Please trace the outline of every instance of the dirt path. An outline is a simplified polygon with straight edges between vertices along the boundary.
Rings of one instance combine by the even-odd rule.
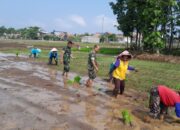
[[[180,126],[180,122],[173,120],[161,122],[157,120],[150,123],[146,121],[145,116],[147,115],[148,109],[144,107],[147,100],[146,96],[133,90],[129,90],[122,96],[117,99],[111,98],[111,93],[112,87],[107,83],[101,79],[97,78],[95,82],[94,88],[90,89],[85,88],[83,84],[84,84],[87,77],[82,77],[82,85],[78,86],[74,85],[74,86],[66,84],[60,72],[48,67],[45,65],[40,65],[25,58],[16,58],[12,55],[4,54],[0,54],[0,122],[1,130],[97,130],[161,130],[179,130]],[[132,127],[124,125],[121,118],[121,111],[125,109],[130,111],[133,117],[133,125]],[[77,75],[71,72],[70,79]],[[105,93],[105,91],[109,91],[109,93]]]

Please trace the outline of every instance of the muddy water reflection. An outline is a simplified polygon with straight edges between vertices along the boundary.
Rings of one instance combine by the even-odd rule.
[[[67,113],[70,111],[70,105],[67,103],[66,102],[62,102],[59,106],[60,108],[60,112]]]
[[[56,82],[57,72],[57,70],[52,69],[48,69],[50,75],[51,81]]]
[[[64,88],[67,88],[68,86],[68,81],[67,77],[63,76],[62,75]]]
[[[85,116],[87,120],[89,123],[93,123],[93,124],[97,122],[96,117],[95,119],[96,113],[96,107],[92,105],[87,102],[85,102]]]

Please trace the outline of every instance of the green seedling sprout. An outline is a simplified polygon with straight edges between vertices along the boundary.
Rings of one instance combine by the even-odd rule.
[[[76,76],[76,78],[75,76],[73,80],[68,80],[68,82],[66,83],[71,84],[76,83],[80,84],[81,78],[80,76]]]
[[[16,57],[20,56],[19,55],[19,52],[16,52]]]
[[[122,113],[123,120],[125,124],[130,124],[131,127],[132,125],[132,118],[129,112],[127,111],[129,110],[123,110]]]
[[[68,80],[67,83],[69,84],[73,84],[75,82],[72,80]]]
[[[80,84],[81,77],[80,76],[76,76],[75,78],[74,76],[74,82]]]

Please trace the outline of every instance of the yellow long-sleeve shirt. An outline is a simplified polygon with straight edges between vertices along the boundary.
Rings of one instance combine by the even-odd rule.
[[[113,72],[113,77],[121,80],[125,80],[126,78],[126,73],[128,69],[128,63],[129,65],[128,61],[125,62],[120,60],[120,63],[118,67],[117,65],[117,67]]]

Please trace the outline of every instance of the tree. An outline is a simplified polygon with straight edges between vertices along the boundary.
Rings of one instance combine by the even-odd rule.
[[[142,11],[144,8],[144,3],[146,2],[139,0],[117,0],[117,2],[115,3],[111,2],[110,5],[112,9],[114,14],[117,15],[117,20],[118,24],[117,29],[122,31],[124,35],[124,36],[129,37],[132,45],[133,33],[134,32],[136,32],[136,42],[135,44],[137,49],[138,43],[138,41],[140,45],[140,41],[142,30],[143,22],[141,21],[142,15]],[[128,48],[128,44],[127,42],[127,46]]]
[[[116,16],[117,14],[117,20],[118,24],[117,29],[122,31],[124,35],[124,36],[131,37],[132,40],[132,36],[134,28],[132,23],[133,19],[132,16],[133,18],[132,10],[134,10],[129,7],[131,6],[128,6],[128,4],[127,0],[117,0],[117,3],[110,2],[110,5],[113,10],[113,12]]]
[[[117,37],[116,34],[109,34],[108,36],[108,40],[113,42],[117,41]]]
[[[38,35],[39,31],[40,28],[35,26],[36,27],[29,27],[26,31],[26,35],[27,37],[25,38],[30,39],[37,40],[38,39]]]
[[[100,41],[101,43],[108,42],[106,43],[113,42],[117,41],[117,37],[116,34],[112,34],[107,32],[103,34],[100,36]]]
[[[37,40],[38,39],[38,35],[40,28],[35,26],[36,27],[31,27],[19,29],[18,32],[22,35],[20,36],[24,39],[28,39]]]
[[[68,39],[68,40],[76,42],[80,42],[81,40],[80,36],[78,35],[71,35],[73,36],[69,36]]]
[[[105,35],[101,35],[100,38],[100,43],[104,43],[106,40],[107,39]]]
[[[13,27],[6,29],[6,33],[8,34],[12,34],[16,33],[16,32],[15,28],[11,28]]]
[[[169,52],[172,50],[174,38],[176,38],[176,34],[179,32],[180,28],[177,26],[179,26],[180,14],[180,0],[176,0],[178,1],[171,1],[173,2],[171,6],[170,7],[170,12],[168,16],[169,16],[168,19],[169,21],[167,23],[168,32],[167,36],[169,36],[169,48],[168,46]]]
[[[158,51],[165,46],[166,41],[167,42],[166,37],[168,34],[170,38],[169,47],[170,48],[171,48],[173,41],[174,36],[175,34],[175,30],[177,30],[176,25],[179,15],[179,2],[180,0],[165,0],[167,1],[159,0],[116,0],[116,2],[111,2],[110,5],[112,9],[114,14],[117,16],[117,20],[118,24],[117,28],[123,32],[124,36],[129,36],[132,40],[132,35],[134,31],[136,34],[136,41],[135,43],[137,48],[140,47],[140,40],[142,36],[142,38],[143,46],[145,50]],[[169,29],[169,34],[168,31],[168,27]],[[138,44],[139,41],[139,46]]]
[[[0,36],[3,36],[7,29],[3,26],[1,26],[0,29]]]

